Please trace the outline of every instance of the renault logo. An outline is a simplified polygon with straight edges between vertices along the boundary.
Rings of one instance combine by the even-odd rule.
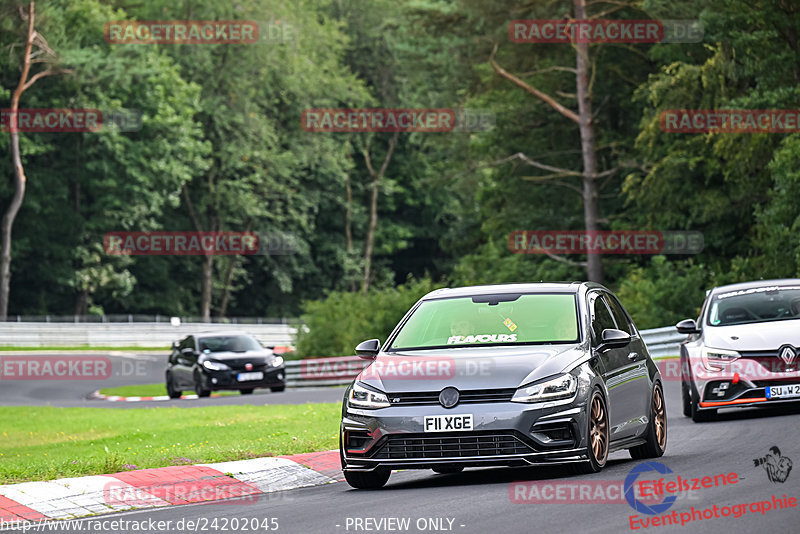
[[[780,349],[779,355],[782,360],[788,365],[786,366],[792,366],[796,356],[795,350],[790,346],[785,346]]]
[[[446,408],[451,408],[455,406],[459,401],[460,395],[459,391],[453,387],[447,387],[440,392],[439,397],[439,401],[442,406]]]

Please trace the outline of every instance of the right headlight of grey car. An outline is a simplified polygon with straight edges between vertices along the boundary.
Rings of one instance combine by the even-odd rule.
[[[375,409],[387,407],[391,405],[386,394],[367,388],[355,381],[348,395],[348,407],[366,409]]]
[[[512,402],[531,403],[550,401],[564,399],[574,396],[577,389],[577,378],[571,374],[564,374],[546,381],[519,388],[512,398]]]

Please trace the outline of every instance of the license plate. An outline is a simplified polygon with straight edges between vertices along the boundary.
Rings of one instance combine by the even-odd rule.
[[[237,377],[238,381],[242,382],[246,381],[259,380],[263,379],[263,372],[248,372],[246,373],[239,373]]]
[[[424,416],[424,432],[440,432],[463,431],[469,431],[473,430],[473,414],[456,414],[452,415]]]
[[[791,385],[771,386],[766,388],[766,398],[768,399],[800,397],[800,384]]]

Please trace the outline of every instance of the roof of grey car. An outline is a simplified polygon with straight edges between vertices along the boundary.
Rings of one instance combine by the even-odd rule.
[[[600,284],[589,282],[551,282],[529,283],[519,283],[484,285],[452,288],[444,288],[432,291],[422,298],[427,299],[449,297],[460,297],[500,293],[531,293],[554,292],[574,293],[578,291],[582,285],[589,287],[594,287],[603,288]]]
[[[800,279],[775,279],[773,280],[764,280],[745,282],[721,286],[713,288],[713,293],[718,293],[739,290],[744,290],[754,288],[771,286],[800,285]]]

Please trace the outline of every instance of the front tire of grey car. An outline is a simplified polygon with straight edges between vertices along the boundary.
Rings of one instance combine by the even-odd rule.
[[[633,459],[641,459],[661,457],[665,452],[667,441],[667,418],[666,409],[662,387],[660,383],[656,383],[653,390],[652,397],[650,415],[650,420],[645,435],[646,443],[629,449],[629,453]]]
[[[351,487],[358,489],[378,489],[384,486],[390,477],[391,470],[379,468],[373,471],[367,472],[349,471],[345,470],[344,475],[347,482]]]
[[[601,392],[595,388],[588,406],[587,419],[588,423],[587,436],[587,455],[589,460],[575,465],[576,471],[581,474],[587,474],[599,472],[605,466],[608,457],[609,441],[609,426],[607,405]]]
[[[167,372],[166,379],[166,388],[168,395],[170,399],[178,399],[182,396],[182,391],[175,389],[172,378],[171,374]]]
[[[211,390],[204,388],[202,382],[200,374],[197,372],[195,372],[194,377],[194,388],[196,393],[198,397],[209,397],[211,393]]]

